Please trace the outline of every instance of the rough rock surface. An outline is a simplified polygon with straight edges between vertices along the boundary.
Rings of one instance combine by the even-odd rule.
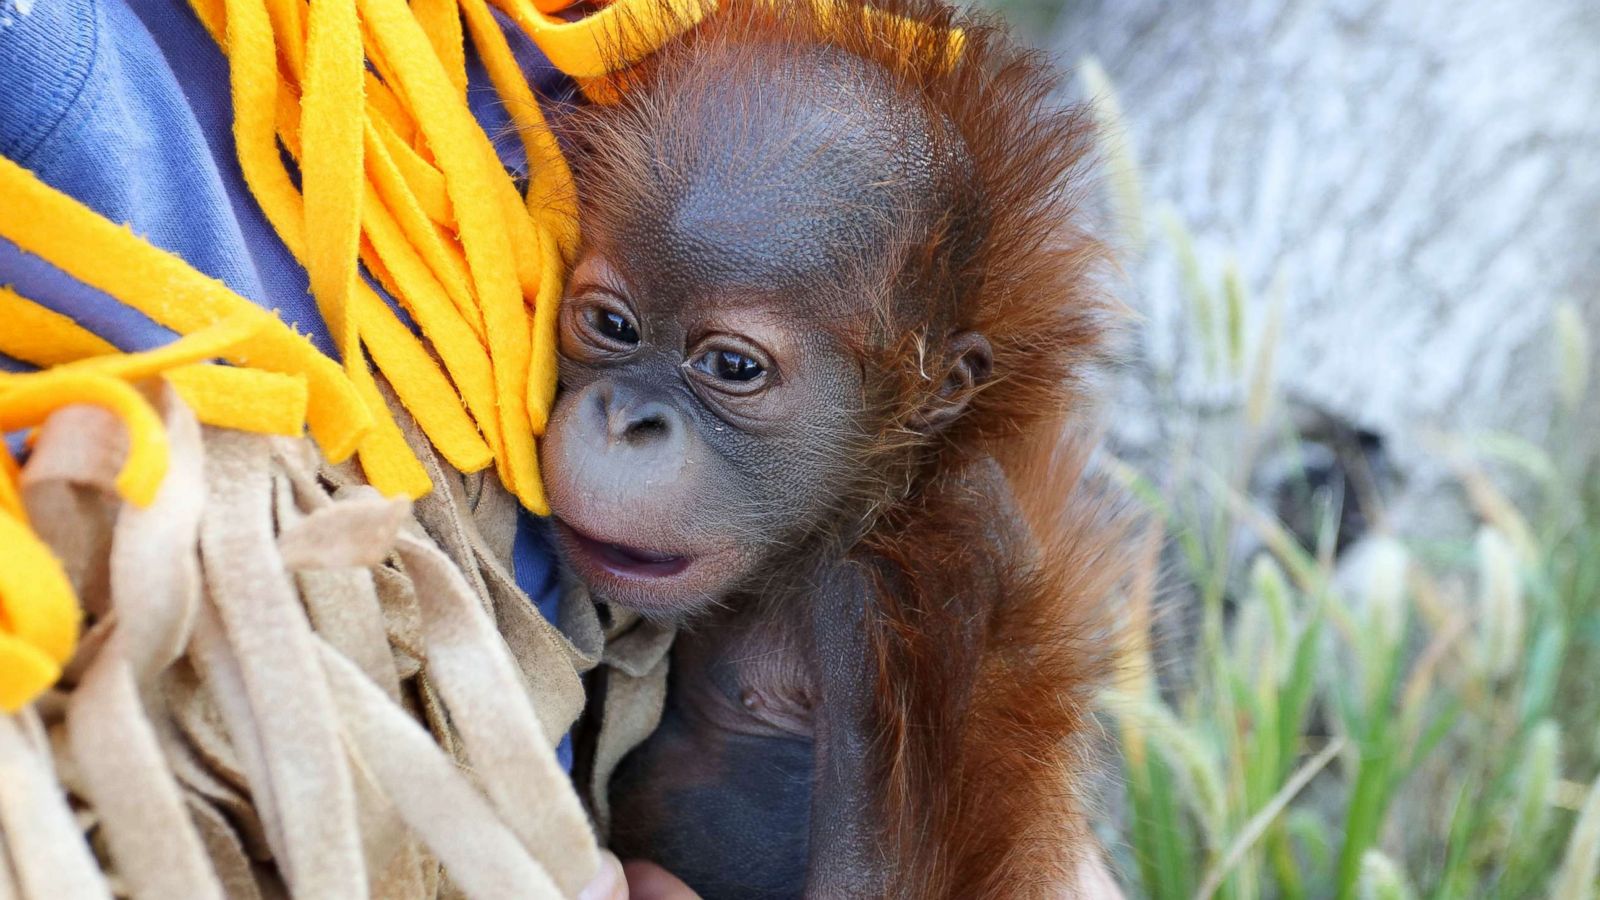
[[[1144,185],[1146,249],[1128,262],[1127,296],[1146,321],[1142,354],[1149,363],[1130,374],[1113,435],[1126,449],[1153,452],[1163,436],[1154,419],[1153,381],[1170,372],[1174,394],[1187,406],[1217,402],[1218,385],[1203,375],[1184,328],[1182,281],[1174,253],[1155,223],[1155,211],[1168,203],[1195,234],[1202,265],[1214,281],[1226,256],[1236,257],[1256,323],[1276,282],[1283,300],[1282,336],[1275,364],[1282,391],[1379,435],[1403,485],[1391,509],[1404,526],[1429,530],[1460,515],[1446,472],[1424,438],[1427,433],[1508,429],[1539,443],[1551,439],[1557,375],[1549,323],[1556,304],[1572,301],[1590,324],[1600,323],[1600,2],[1583,0],[1083,0],[1067,4],[1046,44],[1069,64],[1088,54],[1101,60],[1120,97]],[[1593,428],[1577,432],[1592,450]]]

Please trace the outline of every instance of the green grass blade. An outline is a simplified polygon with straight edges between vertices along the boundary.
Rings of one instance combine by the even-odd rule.
[[[1588,791],[1567,845],[1566,853],[1560,870],[1556,873],[1551,893],[1552,900],[1591,900],[1595,897],[1596,879],[1600,871],[1600,780],[1596,780]]]

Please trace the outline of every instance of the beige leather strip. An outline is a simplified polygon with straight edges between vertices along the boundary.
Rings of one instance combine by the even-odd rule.
[[[463,477],[440,462],[423,440],[419,453],[440,488],[408,514],[405,505],[377,497],[351,466],[323,467],[308,442],[201,429],[172,394],[152,393],[171,440],[171,473],[151,507],[134,510],[110,493],[125,441],[120,424],[96,408],[71,408],[46,423],[24,473],[25,501],[65,560],[88,610],[85,633],[61,683],[23,716],[0,721],[0,900],[95,897],[394,897],[572,897],[598,868],[598,851],[586,814],[552,749],[582,708],[580,673],[599,661],[602,634],[591,604],[579,596],[568,611],[584,650],[542,618],[508,571],[519,508],[491,473]],[[659,636],[635,637],[621,664],[650,670]]]
[[[87,798],[94,806],[119,875],[131,896],[145,900],[222,898],[223,893],[141,705],[131,670],[115,647],[101,654],[73,694],[68,710],[69,738]]]
[[[173,678],[168,679],[165,694],[170,718],[164,723],[158,723],[159,734],[167,760],[191,804],[202,801],[225,817],[250,857],[267,858],[271,853],[264,827],[255,807],[244,792],[248,781],[238,767],[237,759],[218,721],[220,715],[206,694],[200,691],[192,669],[186,663],[173,669]],[[219,741],[227,762],[219,764],[214,758],[199,755],[190,732],[179,730],[178,719],[181,714],[201,723],[208,740]],[[192,684],[194,688],[174,692],[172,685],[182,682]],[[227,873],[219,870],[219,876],[227,883]],[[210,847],[210,840],[202,829],[202,837]]]
[[[14,867],[10,860],[3,827],[0,827],[0,900],[21,900],[21,889],[16,880]]]
[[[294,571],[372,566],[380,564],[387,555],[402,524],[410,518],[410,502],[404,499],[386,499],[369,488],[359,496],[314,511],[292,527],[284,529],[278,538],[278,547],[285,566]]]
[[[415,583],[422,611],[430,681],[441,693],[470,760],[501,815],[530,851],[535,853],[566,892],[576,893],[599,869],[598,850],[584,814],[552,749],[562,735],[545,733],[523,689],[516,665],[459,571],[437,547],[403,534],[396,547]]]
[[[194,549],[205,499],[204,458],[198,421],[170,388],[163,386],[159,404],[168,438],[169,470],[153,502],[146,509],[123,503],[114,528],[110,567],[112,608],[118,612],[117,642],[135,677],[142,683],[182,655],[199,601],[199,559]]]
[[[511,574],[487,550],[473,532],[469,536],[488,594],[496,628],[518,664],[518,674],[547,734],[556,740],[570,729],[583,709],[585,692],[578,671],[580,655],[568,640],[539,613],[528,596],[516,584]],[[505,494],[496,485],[495,492]]]
[[[391,703],[357,668],[329,645],[319,643],[320,657],[354,752],[379,785],[393,798],[397,811],[445,865],[451,877],[469,896],[486,900],[520,897],[537,898],[562,896],[548,874],[535,863],[514,836],[420,726]]]
[[[662,655],[651,670],[637,677],[616,668],[609,672],[589,788],[589,798],[600,834],[609,836],[611,823],[608,793],[610,781],[623,757],[644,741],[660,722],[667,688],[668,657]]]
[[[408,442],[435,486],[435,490],[413,504],[419,532],[424,533],[448,556],[467,580],[475,597],[487,608],[488,600],[487,589],[477,568],[467,529],[475,527],[465,500],[461,474],[448,466],[434,453],[430,443],[408,416],[398,417]]]
[[[363,568],[302,571],[295,576],[306,611],[317,634],[326,639],[349,658],[395,702],[400,700],[399,677],[386,632],[383,614],[372,574]]]
[[[23,469],[19,486],[32,527],[61,561],[87,613],[97,616],[106,614],[109,597],[109,567],[112,526],[120,504],[115,493],[115,478],[127,448],[127,435],[118,418],[100,407],[71,406],[54,413],[37,432],[33,451]]]
[[[0,824],[22,896],[28,900],[98,900],[111,897],[110,891],[73,818],[61,788],[47,760],[45,748],[24,735],[38,729],[36,714],[28,709],[14,716],[0,716],[0,776]]]
[[[186,805],[193,818],[226,896],[232,900],[261,900],[261,892],[257,885],[255,871],[239,836],[222,814],[201,796],[189,793]]]
[[[350,758],[353,783],[355,789],[365,865],[372,883],[373,897],[409,896],[422,890],[420,859],[416,852],[418,843],[373,771],[366,765],[348,733],[341,730]]]
[[[272,792],[283,824],[281,855],[288,885],[298,897],[362,897],[369,892],[359,844],[353,787],[336,730],[333,702],[319,673],[311,628],[276,548],[271,511],[270,455],[262,439],[237,433],[210,431],[207,439],[212,450],[207,475],[209,494],[200,538],[209,595],[238,664],[270,780],[251,784],[256,794]]]
[[[242,672],[223,631],[223,627],[212,604],[206,601],[198,612],[190,649],[190,656],[213,701],[223,730],[221,735],[231,748],[263,830],[271,855],[279,859],[286,859],[286,838],[265,755],[265,750],[250,704]]]
[[[186,642],[198,590],[197,563],[193,551],[203,497],[199,428],[190,411],[163,387],[156,398],[168,436],[171,470],[149,508],[121,506],[112,533],[109,568],[110,599],[96,598],[90,605],[104,612],[70,667],[80,682],[69,696],[66,713],[75,781],[98,819],[101,834],[116,859],[122,886],[135,897],[221,897],[221,889],[212,873],[142,703],[136,682],[173,662]],[[26,470],[35,493],[50,485],[86,485],[108,491],[124,450],[116,421],[104,412],[83,410],[50,423],[51,437],[36,447]],[[64,428],[79,428],[78,440],[66,440]],[[173,546],[189,549],[174,555]]]

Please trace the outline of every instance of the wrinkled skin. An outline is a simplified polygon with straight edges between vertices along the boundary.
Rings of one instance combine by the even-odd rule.
[[[860,429],[860,377],[840,343],[823,332],[821,319],[791,312],[798,306],[793,294],[759,295],[749,284],[700,285],[663,276],[652,252],[615,250],[615,264],[604,251],[592,251],[577,267],[561,318],[562,386],[545,449],[548,488],[562,547],[574,570],[605,599],[662,619],[683,619],[720,601],[788,554],[788,545],[827,516],[833,499],[825,488],[837,460],[829,457],[840,435]],[[754,363],[763,371],[745,382],[719,377],[718,372]],[[633,345],[603,330],[638,333]],[[622,555],[595,546],[603,543],[628,548]],[[658,561],[632,566],[627,556]]]
[[[708,73],[693,102],[702,116],[721,109],[738,116],[737,128],[692,130],[668,145],[641,148],[655,163],[648,172],[580,171],[580,182],[631,181],[626,201],[608,195],[584,207],[584,247],[560,312],[561,388],[544,451],[550,497],[568,560],[604,598],[659,618],[685,619],[776,571],[794,568],[810,536],[834,527],[861,443],[878,423],[863,390],[863,365],[849,345],[880,290],[872,281],[892,265],[891,237],[927,202],[934,180],[918,116],[869,89],[871,74],[855,61],[812,50],[768,77],[811,88],[775,99],[748,76]],[[638,578],[595,544],[619,545],[671,560]]]

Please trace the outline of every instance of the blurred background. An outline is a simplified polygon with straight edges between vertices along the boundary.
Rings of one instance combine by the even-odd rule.
[[[1130,896],[1163,898],[1594,897],[1600,857],[1600,396],[1591,359],[1600,312],[1600,5],[1593,0],[988,0],[1027,38],[1072,71],[1067,98],[1092,102],[1104,136],[1094,207],[1123,264],[1109,286],[1135,313],[1121,367],[1109,375],[1107,466],[1152,522],[1128,597],[1122,678],[1103,700],[1116,774],[1102,790],[1106,839]]]

